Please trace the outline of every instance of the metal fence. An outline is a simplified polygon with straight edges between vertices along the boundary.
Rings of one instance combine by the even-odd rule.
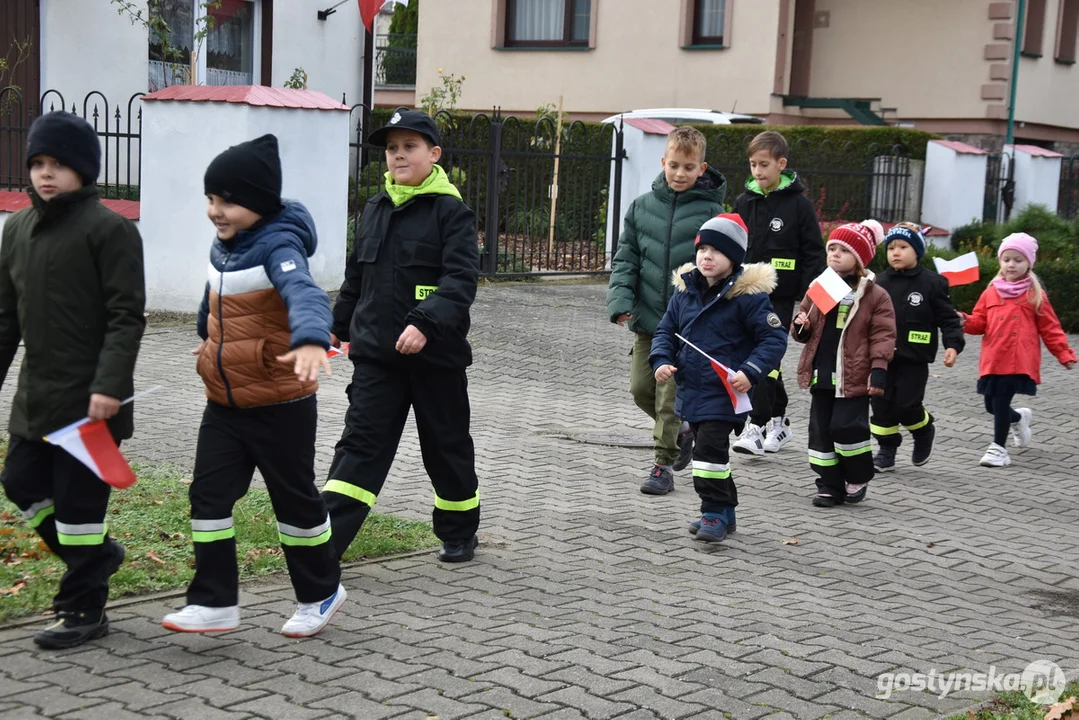
[[[400,86],[415,87],[416,81],[417,34],[379,34],[375,40],[375,86]]]
[[[102,167],[98,185],[101,196],[106,198],[138,200],[141,169],[141,93],[134,94],[123,104],[111,105],[105,95],[97,91],[88,93],[80,104],[74,101],[69,103],[58,90],[48,90],[38,99],[25,98],[17,88],[7,87],[0,90],[0,189],[21,191],[30,186],[25,155],[29,128],[35,118],[44,112],[65,111],[81,116],[93,126],[102,144]]]
[[[1058,207],[1058,215],[1068,219],[1073,219],[1079,216],[1079,155],[1062,158],[1061,174],[1059,184]]]
[[[994,154],[988,156],[985,183],[985,191],[983,209],[983,221],[990,222],[1002,222],[1009,219],[1014,202],[1015,185],[1014,180],[1014,164],[1011,156],[1007,154]]]
[[[442,135],[442,154],[440,162],[477,216],[482,272],[486,275],[538,275],[558,273],[603,273],[610,259],[606,249],[608,211],[618,218],[620,173],[616,170],[612,186],[612,166],[620,169],[621,158],[614,143],[619,131],[612,125],[598,126],[575,122],[563,126],[559,143],[556,123],[550,119],[528,120],[503,116],[496,110],[492,115],[480,114],[464,119],[442,112],[435,115]],[[363,105],[352,106],[358,138],[351,143],[353,163],[350,185],[350,232],[355,232],[366,201],[382,189],[386,167],[383,149],[357,140],[369,134],[362,127]],[[557,198],[551,197],[556,159],[559,169]]]

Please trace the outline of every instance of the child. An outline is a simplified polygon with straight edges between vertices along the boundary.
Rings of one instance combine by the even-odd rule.
[[[735,529],[735,508],[738,504],[737,491],[729,466],[729,439],[733,430],[745,421],[746,413],[737,412],[727,391],[708,359],[676,338],[677,333],[737,373],[730,385],[738,392],[747,392],[780,362],[787,346],[786,333],[767,296],[776,285],[776,272],[768,264],[743,265],[748,238],[745,225],[738,214],[723,214],[704,223],[696,238],[696,269],[691,262],[675,270],[673,281],[677,291],[657,329],[649,359],[658,383],[665,384],[674,376],[678,386],[676,413],[690,423],[694,435],[693,466],[694,487],[701,499],[701,518],[690,525],[690,532],[702,542],[718,542]]]
[[[1033,272],[1038,246],[1036,239],[1025,233],[1016,233],[1004,238],[998,250],[999,272],[980,297],[972,313],[960,315],[966,334],[983,335],[977,391],[984,396],[986,410],[994,416],[994,439],[979,463],[984,467],[1005,467],[1012,463],[1005,445],[1010,425],[1015,447],[1026,447],[1031,439],[1032,410],[1025,408],[1011,409],[1011,401],[1015,394],[1035,395],[1040,380],[1041,352],[1039,338],[1066,369],[1072,369],[1076,363],[1076,356],[1038,278]]]
[[[411,406],[414,413],[425,468],[434,487],[433,531],[443,543],[439,558],[446,563],[473,560],[481,512],[473,441],[469,432],[470,412],[466,370],[473,360],[469,343],[470,309],[477,292],[479,258],[475,216],[438,162],[441,156],[439,130],[431,117],[420,111],[400,110],[368,139],[372,144],[386,146],[385,189],[367,202],[333,313],[335,338],[351,341],[349,356],[354,364],[345,429],[338,444],[323,494],[330,511],[335,546],[342,555],[360,529],[386,480]]]
[[[809,437],[809,461],[818,478],[814,506],[831,507],[844,503],[857,503],[865,498],[868,484],[874,474],[869,423],[869,396],[882,397],[887,386],[887,367],[894,354],[896,334],[895,315],[888,293],[874,283],[874,274],[867,269],[883,233],[878,222],[870,220],[860,224],[847,223],[832,230],[827,243],[828,265],[846,280],[852,289],[835,308],[823,315],[807,296],[802,301],[792,329],[795,339],[805,344],[798,366],[799,387],[811,389]]]
[[[261,471],[274,508],[281,545],[299,606],[280,631],[287,637],[310,637],[321,631],[346,599],[337,556],[331,543],[328,513],[313,480],[317,415],[316,392],[320,367],[329,372],[326,352],[330,345],[330,309],[327,295],[313,282],[306,259],[316,252],[317,240],[312,217],[301,203],[281,200],[282,173],[276,136],[266,135],[226,149],[210,163],[204,178],[208,217],[217,230],[210,254],[209,280],[198,313],[198,371],[204,382],[208,400],[199,431],[193,480],[189,490],[196,571],[187,593],[187,607],[163,617],[163,627],[180,632],[215,632],[235,629],[239,625],[238,580],[233,505],[247,493],[256,466]]]
[[[795,172],[787,169],[789,146],[784,136],[774,130],[757,134],[748,147],[749,162],[752,178],[746,182],[746,190],[735,201],[734,209],[745,221],[749,230],[748,263],[769,262],[777,272],[778,282],[770,300],[785,329],[789,330],[795,304],[804,294],[809,285],[825,268],[825,256],[820,227],[814,208]],[[779,365],[767,378],[755,386],[749,422],[732,447],[736,452],[758,456],[776,452],[786,445],[792,437],[789,419],[785,416],[788,400]]]
[[[109,592],[109,579],[123,563],[124,549],[110,538],[105,517],[111,488],[66,450],[42,442],[41,437],[85,417],[106,421],[116,443],[133,435],[133,405],[120,402],[133,394],[133,372],[144,328],[145,293],[141,237],[132,223],[101,205],[95,184],[99,174],[101,151],[97,134],[87,122],[65,111],[40,116],[30,128],[27,153],[32,206],[13,214],[4,226],[0,266],[0,382],[5,377],[22,340],[25,350],[9,423],[10,436],[2,482],[7,496],[66,568],[53,602],[56,621],[33,638],[38,646],[49,649],[71,648],[109,633],[109,620],[104,611]]]
[[[951,369],[965,344],[959,317],[950,298],[947,279],[919,264],[925,250],[925,240],[918,225],[900,222],[888,232],[884,241],[889,268],[876,277],[877,285],[889,293],[896,314],[897,340],[895,356],[888,368],[888,380],[884,395],[871,400],[872,414],[870,427],[880,446],[873,460],[877,471],[894,471],[896,451],[902,441],[898,425],[903,424],[911,434],[913,442],[912,465],[924,466],[931,457],[935,433],[934,418],[923,406],[929,364],[935,361],[938,344],[938,327],[945,349],[943,364]]]
[[[657,384],[648,361],[654,334],[671,296],[670,278],[673,271],[694,259],[694,239],[703,222],[722,212],[726,189],[726,178],[705,163],[706,141],[701,132],[689,127],[679,127],[669,134],[665,153],[661,161],[662,171],[653,182],[651,191],[636,198],[626,212],[624,229],[613,261],[607,298],[607,310],[611,321],[621,325],[628,321],[634,337],[631,361],[630,391],[636,405],[653,419],[654,454],[655,464],[640,490],[645,494],[662,495],[674,490],[673,471],[684,469],[688,464],[692,449],[693,437],[688,424],[679,420],[675,413],[675,386]]]

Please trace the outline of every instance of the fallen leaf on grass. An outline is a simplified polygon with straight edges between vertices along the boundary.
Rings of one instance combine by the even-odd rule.
[[[153,502],[152,500],[152,504],[156,506],[159,506],[163,504],[163,501],[159,500],[154,500]]]
[[[1044,720],[1064,720],[1073,716],[1073,713],[1079,710],[1076,706],[1079,702],[1079,698],[1072,696],[1050,707],[1048,712],[1045,716]]]
[[[23,561],[18,557],[14,555],[10,555],[5,561],[5,564],[9,566],[16,566],[22,564]]]
[[[795,545],[799,544],[799,539],[795,536],[781,541],[781,544],[788,545]]]
[[[5,596],[12,595],[10,596],[18,595],[19,593],[26,585],[25,581],[20,580],[13,585],[9,588],[4,589],[0,589],[0,596]]]
[[[147,551],[147,557],[156,563],[164,565],[167,562],[163,560],[153,551]]]
[[[188,478],[184,478],[186,479],[181,479],[179,482],[182,484],[188,485],[192,484],[193,480],[194,479]]]

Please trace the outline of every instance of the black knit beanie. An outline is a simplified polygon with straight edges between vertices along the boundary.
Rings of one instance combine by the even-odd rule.
[[[282,173],[277,139],[272,133],[234,146],[220,154],[211,162],[204,175],[204,190],[206,195],[215,194],[228,202],[242,206],[262,216],[270,216],[281,210]]]
[[[28,169],[34,157],[40,155],[47,155],[78,172],[85,186],[95,184],[100,173],[101,155],[101,148],[97,133],[84,119],[65,111],[56,111],[40,116],[33,122],[29,131],[26,160]]]

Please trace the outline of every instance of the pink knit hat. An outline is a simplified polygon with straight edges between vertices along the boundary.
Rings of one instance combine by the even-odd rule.
[[[861,223],[846,223],[835,228],[829,235],[826,245],[837,243],[845,247],[855,255],[864,270],[873,260],[877,246],[883,238],[882,226],[876,220],[867,220]]]
[[[1013,250],[1019,252],[1028,262],[1031,268],[1034,268],[1038,247],[1037,240],[1032,236],[1026,233],[1019,232],[1010,235],[1003,239],[998,250],[998,260],[1005,250]]]

